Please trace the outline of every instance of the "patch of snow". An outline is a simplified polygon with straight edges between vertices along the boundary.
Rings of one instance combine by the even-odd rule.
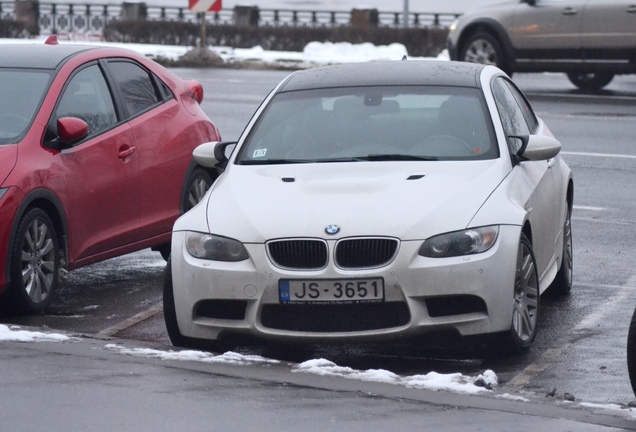
[[[497,377],[493,371],[488,370],[476,377],[465,376],[460,373],[442,374],[435,372],[430,372],[425,375],[416,375],[403,377],[385,370],[370,370],[362,371],[340,366],[326,359],[313,359],[301,363],[294,367],[293,372],[311,373],[323,376],[332,376],[367,381],[380,382],[404,386],[409,388],[433,390],[442,390],[465,394],[474,394],[489,391],[486,387],[474,384],[480,379],[485,379],[496,387]]]
[[[602,410],[615,412],[619,412],[622,414],[627,414],[627,416],[636,419],[636,408],[631,408],[627,407],[617,404],[601,404],[595,403],[581,402],[577,405],[584,407],[598,410]]]
[[[253,355],[245,355],[229,351],[221,355],[217,355],[207,352],[191,350],[177,351],[165,351],[153,349],[139,348],[134,348],[130,349],[114,344],[107,344],[104,348],[119,354],[139,357],[178,361],[195,361],[209,363],[244,365],[263,363],[280,363],[280,361],[266,358],[261,356]]]
[[[5,325],[0,325],[0,341],[17,342],[36,342],[45,341],[62,342],[71,340],[71,338],[64,335],[52,333],[47,333],[32,331],[20,330],[20,327],[16,326],[9,327]]]
[[[395,43],[387,46],[376,46],[370,43],[354,44],[343,42],[334,43],[330,42],[311,42],[305,46],[302,54],[305,62],[322,64],[335,63],[351,63],[384,60],[400,60],[408,54],[404,44]]]
[[[504,394],[496,395],[495,398],[516,401],[526,402],[530,402],[530,400],[521,396],[513,395],[511,395],[507,393]]]
[[[287,51],[268,51],[259,46],[251,48],[208,47],[226,62],[247,61],[254,61],[272,64],[278,63],[287,65],[294,64],[301,66],[334,64],[388,60],[401,60],[408,52],[403,44],[395,43],[385,46],[376,46],[369,43],[353,44],[346,42],[311,42],[305,46],[303,52]],[[193,48],[193,47],[127,43],[59,41],[63,44],[90,44],[129,49],[152,59],[163,58],[170,60],[177,60]],[[36,39],[0,39],[0,43],[37,44],[44,44],[44,38]],[[436,57],[440,60],[449,60],[448,54],[446,50]],[[164,266],[165,262],[157,261],[157,265]],[[432,58],[410,58],[414,59],[434,59]]]

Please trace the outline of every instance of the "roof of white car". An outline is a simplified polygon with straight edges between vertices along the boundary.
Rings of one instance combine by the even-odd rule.
[[[485,65],[461,62],[410,60],[403,61],[390,61],[346,64],[303,70],[290,75],[279,91],[291,91],[324,88],[359,86],[427,85],[480,87],[479,77]]]

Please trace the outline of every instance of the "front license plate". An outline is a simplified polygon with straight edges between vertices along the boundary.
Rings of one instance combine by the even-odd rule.
[[[279,280],[279,297],[281,303],[341,303],[380,302],[384,300],[384,282],[382,278],[370,278],[366,279],[313,280]]]

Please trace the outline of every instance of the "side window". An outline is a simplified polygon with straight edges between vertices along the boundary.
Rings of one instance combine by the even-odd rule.
[[[497,78],[493,83],[492,90],[504,131],[507,137],[510,136],[529,135],[530,131],[523,114],[515,98],[507,84],[502,78]],[[519,140],[509,139],[508,144],[512,155],[518,152],[521,144]]]
[[[110,72],[118,87],[129,118],[134,116],[156,105],[163,100],[149,72],[140,66],[130,61],[109,61],[108,64]]]
[[[514,84],[507,80],[503,82],[505,82],[513,96],[517,102],[521,110],[527,125],[531,133],[535,133],[539,127],[539,123],[530,105],[525,97],[518,89]]]
[[[72,77],[64,90],[54,114],[54,120],[64,117],[76,117],[85,121],[89,127],[89,136],[93,136],[111,127],[118,122],[111,94],[101,70],[98,65],[94,64],[81,70]]]

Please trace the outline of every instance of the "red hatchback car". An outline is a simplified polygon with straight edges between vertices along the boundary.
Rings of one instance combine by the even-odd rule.
[[[42,45],[0,45],[0,308],[6,313],[32,313],[44,310],[49,305],[63,272],[152,246],[167,258],[172,226],[177,217],[196,204],[218,173],[195,165],[192,159],[192,150],[201,143],[220,140],[219,132],[200,108],[204,90],[198,82],[182,79],[154,62],[128,50],[103,47],[60,44],[53,38]]]

